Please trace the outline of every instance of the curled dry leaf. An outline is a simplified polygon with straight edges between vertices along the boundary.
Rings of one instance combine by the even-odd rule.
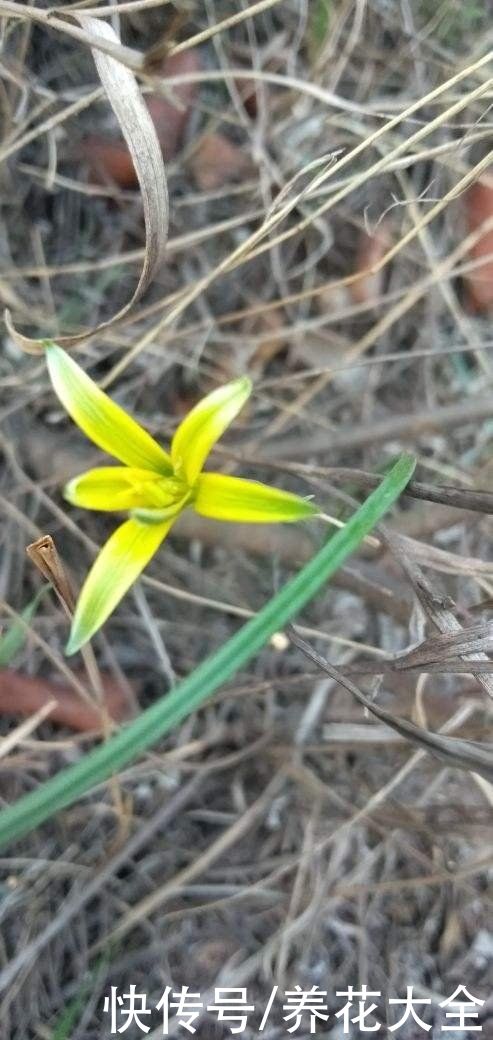
[[[75,606],[75,598],[71,583],[58,552],[53,539],[50,535],[44,535],[26,547],[26,553],[33,563],[54,589],[66,612],[71,616]]]
[[[424,611],[438,631],[443,634],[456,634],[462,632],[462,626],[455,615],[453,602],[436,591],[418,563],[419,555],[414,548],[419,544],[406,539],[390,530],[384,525],[380,525],[380,533],[412,585],[414,592]],[[493,698],[493,681],[492,676],[475,671],[474,664],[471,664],[471,673],[492,700]],[[489,662],[488,657],[483,651],[461,655],[463,660],[474,662]]]
[[[434,672],[469,674],[472,666],[466,660],[467,655],[493,651],[493,622],[479,622],[464,629],[460,628],[454,631],[448,631],[429,637],[416,646],[387,659],[360,660],[345,671],[351,674],[383,674],[389,672],[404,672],[410,670],[421,672]],[[474,661],[474,670],[483,673],[493,672],[493,660]]]
[[[57,703],[48,716],[50,722],[78,732],[100,732],[103,727],[101,712],[96,703],[92,706],[88,701],[84,701],[72,688],[38,677],[33,677],[6,669],[0,669],[0,715],[30,717],[52,701]],[[120,686],[110,677],[102,676],[104,695],[104,706],[109,716],[116,722],[122,722],[129,718],[131,713],[127,696]]]
[[[475,312],[489,311],[493,306],[493,174],[482,178],[472,185],[464,195],[464,205],[468,232],[473,232],[479,229],[485,223],[489,220],[490,226],[472,246],[469,253],[471,260],[481,261],[480,265],[466,274],[464,278],[466,289],[466,300],[469,310]]]
[[[163,259],[168,230],[168,199],[166,177],[160,145],[151,117],[143,99],[134,75],[118,61],[95,48],[92,53],[100,79],[117,118],[132,157],[141,190],[143,204],[146,236],[146,246],[143,266],[137,287],[131,299],[115,316],[96,327],[87,329],[75,335],[57,337],[57,342],[65,347],[72,347],[98,332],[110,327],[130,313],[151,282]],[[29,353],[38,354],[43,352],[43,339],[36,339],[25,336],[17,331],[7,310],[5,317],[8,331],[19,347]],[[110,25],[102,20],[79,14],[78,19],[83,27],[112,41],[119,42],[116,34]]]
[[[197,185],[202,191],[211,191],[219,188],[230,181],[243,178],[253,167],[250,158],[243,152],[241,148],[219,133],[211,133],[203,136],[199,142],[189,161],[189,165]]]
[[[383,287],[384,270],[379,266],[391,245],[390,225],[383,220],[372,232],[362,231],[360,235],[356,257],[355,271],[360,277],[349,285],[349,292],[352,302],[356,304],[373,303],[380,297]]]
[[[196,82],[177,84],[173,89],[172,94],[173,100],[156,93],[145,97],[145,103],[153,123],[158,138],[165,162],[172,160],[176,155],[181,147],[198,87]],[[131,154],[124,142],[110,140],[102,135],[91,135],[82,142],[81,153],[89,164],[89,174],[91,179],[99,183],[112,183],[123,189],[132,189],[138,186],[138,176]],[[192,49],[169,56],[161,64],[158,71],[164,82],[171,77],[197,72],[200,68],[200,58],[198,50]]]
[[[413,744],[437,758],[447,765],[468,771],[472,770],[491,782],[493,781],[493,745],[485,744],[432,732],[416,725],[408,720],[394,715],[387,710],[382,708],[369,698],[345,675],[319,654],[292,629],[289,634],[292,642],[323,671],[354,696],[365,709]]]

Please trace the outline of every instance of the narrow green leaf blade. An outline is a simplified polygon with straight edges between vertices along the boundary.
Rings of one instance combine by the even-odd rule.
[[[6,632],[0,636],[0,667],[8,667],[16,656],[22,649],[26,641],[28,634],[26,627],[30,625],[40,602],[48,590],[49,586],[45,585],[38,592],[22,612],[20,616],[21,620],[14,620]]]
[[[106,742],[89,753],[79,762],[65,769],[0,813],[0,847],[23,836],[114,774],[156,743],[256,654],[275,632],[284,627],[316,594],[387,512],[410,480],[415,467],[415,459],[404,454],[382,482],[348,521],[276,595],[224,645],[210,656],[171,691]]]
[[[51,1028],[51,1040],[70,1040],[82,1014],[84,1006],[88,999],[99,975],[106,970],[110,963],[110,952],[104,952],[98,959],[95,965],[82,980],[76,991],[75,995],[57,1018],[56,1022]]]

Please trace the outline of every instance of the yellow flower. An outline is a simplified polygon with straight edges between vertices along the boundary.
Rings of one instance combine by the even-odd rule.
[[[129,517],[112,535],[100,551],[83,585],[73,618],[67,653],[74,653],[100,628],[156,552],[181,512],[189,506],[203,516],[227,521],[250,522],[292,522],[315,515],[319,511],[312,503],[294,494],[241,478],[203,471],[203,466],[213,446],[237,415],[250,395],[252,387],[249,377],[241,377],[213,391],[195,406],[177,428],[168,453],[133,419],[101,390],[66,352],[55,344],[48,342],[45,347],[48,369],[55,392],[72,419],[98,447],[124,464],[93,469],[71,480],[65,488],[65,498],[76,506],[107,511],[128,511]]]

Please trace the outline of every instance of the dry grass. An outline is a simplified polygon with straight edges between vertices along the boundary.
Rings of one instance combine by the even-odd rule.
[[[117,5],[77,4],[81,10],[112,8],[124,63],[140,70],[145,91],[156,85],[156,69],[141,58],[169,28],[175,52],[196,36],[203,65],[183,148],[168,166],[171,224],[167,260],[138,309],[78,349],[83,365],[164,440],[188,404],[216,381],[248,369],[257,382],[254,402],[231,449],[218,451],[218,462],[322,497],[326,511],[340,519],[373,473],[403,447],[417,452],[424,497],[406,497],[393,521],[403,556],[368,545],[299,621],[305,638],[387,710],[431,730],[486,743],[491,728],[492,480],[491,328],[487,316],[468,312],[462,278],[471,265],[462,193],[491,163],[491,65],[487,2],[388,3],[383,0],[284,0],[249,5],[190,0],[178,22],[165,0],[128,0]],[[342,1006],[334,991],[366,983],[386,999],[404,994],[408,984],[436,1005],[462,983],[477,997],[488,998],[492,786],[478,774],[450,769],[368,715],[335,680],[317,671],[294,646],[281,640],[156,751],[0,859],[2,875],[0,970],[2,1040],[48,1040],[87,978],[71,1040],[98,1040],[110,1035],[102,1003],[112,984],[125,991],[132,982],[155,1005],[167,984],[199,990],[208,1003],[216,986],[247,986],[258,1011],[244,1035],[254,1038],[271,989],[327,988],[331,1012]],[[131,296],[143,261],[144,229],[139,193],[88,180],[83,141],[93,131],[117,136],[84,36],[62,15],[76,5],[57,5],[54,28],[44,1],[35,6],[1,3],[2,202],[0,297],[22,330],[34,335],[70,334],[108,320]],[[95,643],[97,666],[125,685],[135,704],[148,704],[231,634],[311,552],[318,536],[310,529],[227,529],[186,515],[163,551]],[[109,528],[104,516],[75,513],[60,500],[61,483],[95,459],[84,440],[59,412],[40,360],[25,356],[6,334],[0,364],[2,563],[0,575],[5,622],[30,599],[39,582],[23,552],[27,543],[48,530],[78,581]],[[26,726],[3,720],[2,797],[10,801],[83,752],[89,738],[54,728],[42,713]],[[15,665],[21,673],[59,678],[85,693],[86,678],[62,659],[66,623],[56,602],[45,599],[32,637]],[[202,190],[193,178],[193,160],[203,134],[221,130],[249,156],[250,172],[216,189]],[[446,632],[429,672],[386,668],[377,678],[357,672],[437,634]],[[365,297],[353,292],[362,233],[384,227],[389,237],[374,262]],[[466,672],[456,632],[483,623],[476,679]],[[263,1035],[275,1038],[286,1028],[277,1005]],[[204,1014],[199,1035],[219,1036],[213,1014]],[[250,117],[241,98],[255,86],[257,117]],[[325,1035],[339,1039],[341,1022],[331,1017]],[[417,1040],[410,1024],[392,1035]],[[486,1006],[483,1035],[488,1035],[493,1008]],[[441,484],[458,489],[452,499],[439,491]]]

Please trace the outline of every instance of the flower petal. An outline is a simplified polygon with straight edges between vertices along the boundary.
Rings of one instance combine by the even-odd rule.
[[[60,401],[73,420],[94,443],[104,451],[130,466],[154,470],[162,474],[172,473],[171,458],[145,430],[97,386],[67,352],[51,342],[45,347],[48,368],[53,387]]]
[[[155,482],[160,479],[157,474],[151,471],[125,467],[102,467],[90,470],[72,479],[64,488],[64,497],[73,505],[88,509],[96,509],[102,511],[114,511],[130,509],[143,504],[143,491],[146,482]]]
[[[97,468],[86,472],[74,478],[64,487],[64,496],[71,504],[84,508],[105,511],[115,511],[139,509],[150,510],[170,510],[170,514],[178,510],[185,496],[186,490],[183,484],[172,477],[162,477],[154,471],[114,466]]]
[[[320,510],[311,502],[295,494],[245,479],[216,473],[203,473],[199,476],[196,486],[196,494],[193,504],[196,511],[202,515],[220,520],[255,523],[286,522],[296,521],[316,515]]]
[[[88,641],[103,624],[116,607],[129,588],[134,583],[157,550],[174,522],[175,517],[159,523],[143,523],[135,519],[128,520],[116,529],[99,553],[86,579],[78,599],[66,650],[66,654],[72,654]]]
[[[171,444],[171,458],[176,471],[184,476],[190,486],[194,483],[211,449],[237,415],[250,395],[252,387],[250,379],[246,376],[235,380],[215,390],[200,401],[189,413],[177,428]]]

